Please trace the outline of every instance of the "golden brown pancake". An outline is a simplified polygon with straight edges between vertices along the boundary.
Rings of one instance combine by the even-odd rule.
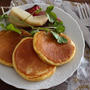
[[[61,34],[59,35],[65,37],[68,41],[69,42],[65,44],[61,44],[57,43],[56,39],[53,37],[51,33],[47,33],[43,31],[41,31],[37,33],[34,35],[34,38],[33,43],[34,49],[38,55],[39,55],[42,60],[47,62],[52,65],[60,65],[64,64],[68,62],[72,59],[74,55],[76,50],[75,45],[72,40],[69,40],[71,39],[64,34]]]
[[[23,34],[27,35],[26,31],[23,30],[22,32],[24,32],[20,35],[17,33],[16,32],[3,30],[4,31],[0,31],[0,63],[4,64],[5,65],[12,66],[12,54],[14,49],[17,44],[22,38],[23,37],[22,34]]]
[[[22,39],[16,47],[13,53],[13,65],[15,69],[24,79],[32,81],[38,81],[43,80],[52,75],[55,71],[56,67],[51,65],[49,65],[41,61],[37,54],[35,52],[33,48],[33,39],[28,37],[23,39]]]

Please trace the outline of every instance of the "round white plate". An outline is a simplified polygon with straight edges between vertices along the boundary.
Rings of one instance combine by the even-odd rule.
[[[55,6],[54,11],[57,15],[63,22],[65,26],[65,30],[66,28],[65,32],[74,42],[76,46],[76,52],[75,56],[72,61],[64,65],[57,67],[56,72],[49,78],[45,80],[38,82],[32,82],[25,80],[17,74],[15,70],[14,69],[0,64],[0,78],[7,83],[18,88],[29,89],[44,89],[52,87],[60,84],[66,80],[68,78],[75,72],[79,65],[79,64],[84,52],[84,41],[82,33],[78,24],[72,17],[61,9],[60,9],[56,7]],[[25,4],[27,5],[19,6],[19,7],[23,9],[29,8],[33,6],[32,4]],[[48,5],[44,4],[38,4],[45,10]]]

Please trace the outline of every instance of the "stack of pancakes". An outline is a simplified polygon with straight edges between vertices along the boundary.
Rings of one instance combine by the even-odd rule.
[[[71,61],[75,54],[76,49],[75,45],[71,39],[64,34],[61,34],[59,35],[65,37],[68,41],[68,43],[62,44],[57,43],[55,39],[52,35],[52,34],[41,31],[36,33],[33,38],[31,38],[29,33],[23,30],[22,29],[22,33],[20,36],[18,33],[10,31],[4,31],[4,30],[0,32],[0,63],[5,64],[3,65],[13,66],[16,71],[20,75],[25,79],[27,80],[34,81],[38,81],[43,80],[49,77],[55,72],[56,68],[56,66],[64,64],[70,61]],[[23,39],[23,36],[27,36],[25,37]]]

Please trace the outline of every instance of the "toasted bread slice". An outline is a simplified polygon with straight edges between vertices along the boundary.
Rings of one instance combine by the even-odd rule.
[[[9,19],[10,22],[17,26],[28,27],[28,25],[27,24],[35,26],[42,26],[47,22],[48,18],[46,15],[34,16],[33,16],[29,13],[17,7],[13,7],[10,12],[9,15],[10,16]]]
[[[22,39],[16,47],[13,53],[13,58],[12,56],[13,60],[13,65],[16,71],[16,73],[17,71],[19,75],[20,74],[24,79],[32,81],[38,81],[43,80],[51,76],[55,71],[56,67],[51,65],[49,65],[41,61],[37,54],[35,52],[33,48],[33,39],[29,37]]]
[[[60,34],[60,36],[62,36],[66,38],[67,38],[68,42],[69,43],[61,44],[57,43],[56,39],[55,39],[51,33],[47,33],[43,31],[39,31],[41,32],[37,32],[34,36],[33,45],[34,49],[39,56],[40,56],[41,60],[42,60],[52,65],[57,65],[55,66],[60,65],[61,65],[66,63],[70,61],[71,61],[75,54],[76,49],[75,45],[71,39],[64,34]]]
[[[27,33],[29,36],[29,33],[23,30],[21,35],[18,34],[18,33],[11,31],[2,30],[1,32],[0,30],[0,63],[1,63],[8,66],[12,66],[12,54],[14,49],[17,44],[23,37],[23,35],[26,35],[27,37]]]

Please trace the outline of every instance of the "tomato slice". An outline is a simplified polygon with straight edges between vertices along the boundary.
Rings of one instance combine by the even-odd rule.
[[[34,12],[37,10],[40,10],[40,6],[39,5],[35,5],[31,8],[29,8],[24,11],[26,11],[33,15],[33,16],[37,16],[44,15],[47,13],[45,11],[41,11],[38,13]]]
[[[37,10],[41,9],[40,8],[40,6],[39,5],[35,5],[31,8],[29,8],[24,11],[26,11],[32,14]]]

